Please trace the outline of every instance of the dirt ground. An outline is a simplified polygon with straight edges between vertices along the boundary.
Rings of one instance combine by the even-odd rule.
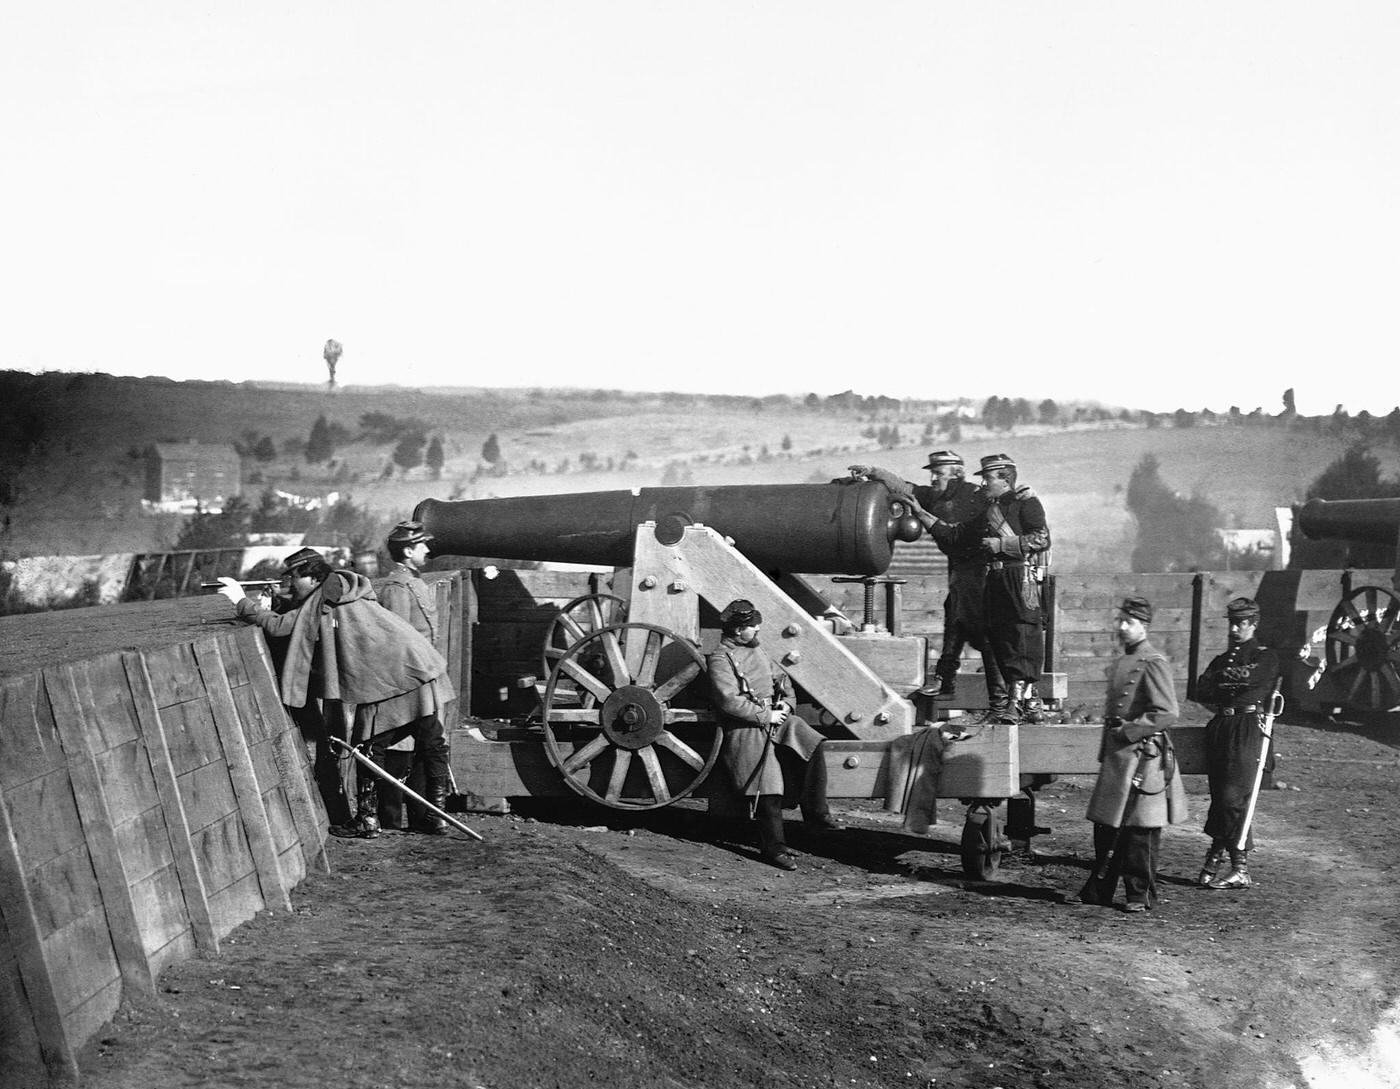
[[[1123,1086],[1366,1089],[1400,1085],[1400,914],[1398,907],[1400,725],[1283,722],[1277,787],[1262,798],[1254,863],[1258,886],[1244,893],[1198,891],[1190,885],[1204,850],[1205,781],[1189,777],[1193,819],[1163,839],[1164,901],[1148,916],[1060,902],[1086,876],[1091,831],[1082,814],[1091,780],[1068,777],[1042,790],[1037,861],[1007,861],[990,883],[964,879],[958,858],[961,807],[946,802],[929,837],[901,835],[896,818],[867,803],[835,807],[851,828],[814,841],[788,821],[801,869],[789,875],[757,863],[744,831],[719,829],[697,806],[635,816],[580,805],[520,806],[510,816],[466,815],[485,841],[392,834],[375,841],[330,840],[331,875],[316,875],[295,892],[293,913],[264,913],[226,939],[221,955],[177,964],[161,977],[159,1001],[125,1009],[81,1056],[87,1089],[194,1086],[518,1089],[720,1086],[1119,1089]]]

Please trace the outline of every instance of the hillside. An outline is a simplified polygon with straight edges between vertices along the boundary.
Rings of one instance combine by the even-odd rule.
[[[952,444],[944,427],[953,404],[862,411],[846,402],[808,408],[799,397],[746,398],[566,390],[424,389],[204,382],[8,372],[0,375],[8,477],[13,482],[0,549],[7,555],[88,553],[168,548],[179,532],[180,517],[142,513],[143,451],[150,442],[191,440],[251,447],[266,437],[274,453],[268,461],[244,458],[245,490],[253,503],[267,487],[305,496],[339,493],[391,524],[422,499],[582,491],[658,485],[822,481],[841,475],[852,461],[878,462],[918,481],[925,450]],[[1269,426],[1146,427],[1113,419],[1060,425],[1027,425],[991,433],[978,422],[963,422],[956,446],[968,459],[1004,449],[1020,462],[1024,478],[1047,502],[1061,570],[1126,570],[1135,532],[1122,496],[1130,474],[1145,453],[1157,456],[1167,485],[1211,500],[1241,529],[1273,525],[1273,508],[1297,502],[1311,481],[1357,437],[1351,429]],[[424,466],[404,471],[393,462],[394,442],[366,438],[361,422],[368,413],[411,424],[442,443],[444,462],[438,480]],[[342,435],[326,464],[310,465],[301,454],[318,416]],[[1400,463],[1393,444],[1373,448],[1390,474]],[[882,449],[875,432],[896,426],[899,445]],[[494,466],[482,459],[483,447],[494,434],[501,454]]]

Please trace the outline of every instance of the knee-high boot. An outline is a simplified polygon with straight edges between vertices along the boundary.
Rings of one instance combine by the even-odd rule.
[[[437,809],[445,811],[450,788],[449,756],[447,742],[440,736],[430,736],[426,742],[421,744],[425,784],[424,797]],[[421,834],[440,836],[448,834],[448,826],[444,818],[438,814],[423,808],[414,829]]]

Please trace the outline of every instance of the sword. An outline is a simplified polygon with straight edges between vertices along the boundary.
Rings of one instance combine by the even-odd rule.
[[[345,750],[360,764],[381,779],[467,835],[479,841],[483,840],[482,836],[419,794],[353,747],[333,735],[327,735],[331,743]]]
[[[1284,699],[1281,694],[1282,675],[1275,682],[1270,696],[1267,710],[1261,717],[1259,727],[1264,739],[1255,771],[1254,780],[1249,802],[1236,845],[1236,850],[1244,851],[1255,811],[1271,743],[1273,723],[1276,716],[1282,713],[1284,706]]]

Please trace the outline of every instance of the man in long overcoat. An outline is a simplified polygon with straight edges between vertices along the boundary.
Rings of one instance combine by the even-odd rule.
[[[1186,820],[1186,794],[1175,765],[1168,728],[1178,720],[1178,707],[1169,660],[1148,642],[1147,631],[1154,612],[1147,599],[1131,595],[1123,600],[1115,617],[1115,633],[1123,651],[1109,666],[1099,774],[1085,815],[1093,824],[1095,860],[1093,873],[1078,894],[1067,897],[1067,902],[1111,905],[1120,875],[1124,883],[1128,913],[1150,910],[1157,898],[1156,879],[1161,828]]]
[[[1253,842],[1252,827],[1246,832],[1244,844],[1239,843],[1261,759],[1267,744],[1266,769],[1273,763],[1272,747],[1262,729],[1281,670],[1277,653],[1256,641],[1260,609],[1254,600],[1240,596],[1227,603],[1228,649],[1213,659],[1197,680],[1196,701],[1216,707],[1205,731],[1205,745],[1211,801],[1203,831],[1212,838],[1197,884],[1212,889],[1246,889],[1253,884],[1246,865]],[[1232,866],[1224,878],[1217,875],[1227,852]]]
[[[398,523],[389,532],[384,546],[393,564],[377,589],[377,597],[382,606],[408,622],[436,647],[439,629],[436,594],[421,577],[433,538],[418,521],[405,520]],[[416,753],[414,739],[410,736],[389,746],[385,752],[385,769],[420,792],[429,794],[429,800],[441,809],[446,807],[446,791],[441,798],[432,797],[425,766]],[[383,828],[400,829],[404,827],[404,796],[393,790],[380,792],[379,814]],[[411,827],[425,834],[446,834],[446,821],[411,800],[408,806]]]
[[[784,775],[778,759],[780,750],[785,750],[806,763],[799,803],[807,828],[820,833],[842,828],[830,816],[826,795],[826,767],[818,750],[826,738],[793,712],[794,698],[790,680],[782,670],[775,670],[758,637],[763,616],[750,601],[740,598],[728,604],[720,615],[722,638],[719,648],[707,656],[708,677],[715,709],[719,712],[725,734],[723,761],[738,793],[748,798],[750,817],[756,822],[759,851],[763,860],[783,870],[796,870],[796,862],[785,843],[783,820]]]

